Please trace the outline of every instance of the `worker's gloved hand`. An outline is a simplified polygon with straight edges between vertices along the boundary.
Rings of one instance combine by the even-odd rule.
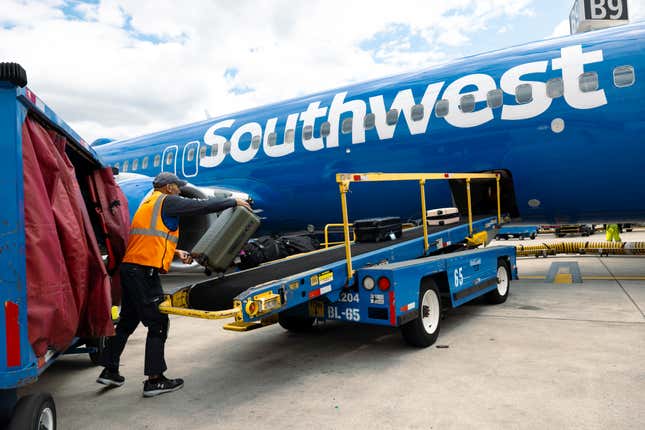
[[[246,208],[246,209],[250,211],[252,210],[250,205],[248,201],[240,199],[236,199],[236,206],[242,206]]]
[[[189,252],[182,250],[175,250],[175,255],[185,264],[190,264],[193,262],[193,258],[191,254]]]

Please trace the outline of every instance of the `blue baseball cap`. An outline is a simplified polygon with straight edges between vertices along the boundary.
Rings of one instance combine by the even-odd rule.
[[[172,183],[176,184],[180,187],[186,185],[187,181],[179,179],[175,174],[168,172],[160,172],[154,179],[152,184],[154,188],[159,188]]]

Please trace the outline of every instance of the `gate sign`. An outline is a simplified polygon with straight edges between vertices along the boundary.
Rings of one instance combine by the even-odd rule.
[[[620,25],[628,23],[628,11],[627,0],[576,0],[572,8],[570,15],[570,28],[571,34],[573,34]]]

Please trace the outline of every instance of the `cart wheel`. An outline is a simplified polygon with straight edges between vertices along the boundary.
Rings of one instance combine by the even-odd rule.
[[[300,316],[287,315],[283,312],[278,315],[279,318],[278,321],[281,327],[289,331],[294,332],[305,332],[311,330],[314,322],[316,318]]]
[[[511,276],[507,264],[503,259],[498,260],[496,278],[497,276],[497,288],[485,294],[485,297],[488,302],[492,304],[500,304],[505,302],[508,296],[509,289],[510,285]]]
[[[537,233],[533,232],[530,234],[530,239],[533,240],[536,238],[536,234]]]
[[[413,346],[423,348],[430,346],[435,342],[439,334],[442,315],[441,299],[438,288],[434,280],[428,278],[422,281],[419,296],[419,314],[417,318],[401,326],[402,335],[406,342]]]
[[[25,70],[17,63],[0,62],[0,81],[7,81],[11,83],[20,87],[23,87],[27,85],[27,75]]]
[[[92,363],[95,365],[101,365],[101,359],[104,351],[107,345],[108,337],[103,336],[101,337],[88,339],[86,342],[86,346],[96,348],[96,352],[92,352],[88,354]]]
[[[7,430],[56,430],[56,408],[52,396],[48,393],[39,393],[22,397],[18,402],[14,410],[14,412]]]

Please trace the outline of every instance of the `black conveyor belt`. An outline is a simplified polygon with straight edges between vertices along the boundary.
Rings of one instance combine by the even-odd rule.
[[[273,280],[277,280],[345,259],[345,250],[343,246],[338,246],[330,249],[304,254],[300,257],[284,259],[255,268],[227,275],[221,278],[215,278],[207,280],[192,286],[189,293],[189,302],[191,308],[203,310],[220,310],[232,308],[234,297],[252,287]],[[410,229],[404,230],[401,237],[395,240],[375,243],[354,243],[351,248],[353,257],[423,236],[423,230],[421,226]],[[456,224],[428,227],[428,235],[468,223],[467,221]],[[477,217],[481,219],[485,217]]]

